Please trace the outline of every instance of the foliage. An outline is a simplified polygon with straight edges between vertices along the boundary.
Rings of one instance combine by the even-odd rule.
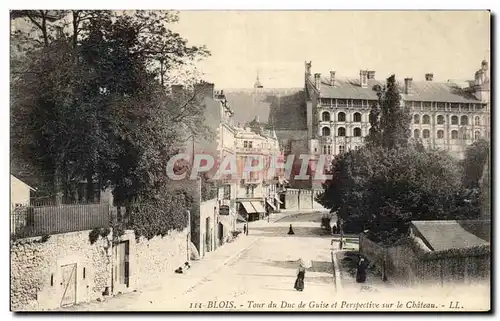
[[[109,228],[95,228],[89,232],[89,240],[90,244],[94,244],[99,238],[99,237],[106,238],[111,233],[111,229]]]
[[[168,183],[164,168],[169,158],[177,152],[185,135],[185,128],[202,129],[204,107],[194,90],[190,90],[191,96],[180,101],[167,95],[165,86],[169,86],[168,75],[175,73],[175,69],[207,56],[209,52],[204,47],[188,46],[186,40],[166,26],[178,20],[177,13],[166,11],[139,11],[115,13],[103,10],[88,11],[75,10],[58,12],[57,22],[48,18],[54,12],[44,11],[22,11],[17,14],[27,18],[40,33],[17,31],[12,34],[12,41],[17,52],[15,78],[11,85],[11,138],[12,162],[25,164],[31,174],[38,176],[42,181],[37,188],[52,196],[63,194],[63,201],[70,202],[80,182],[86,179],[90,198],[95,181],[103,188],[112,187],[117,204],[130,204],[139,199],[158,196],[162,186]]]
[[[166,189],[163,194],[156,197],[139,201],[131,206],[131,214],[129,224],[127,224],[129,228],[134,230],[137,240],[142,236],[149,240],[156,236],[164,236],[173,230],[181,230],[188,226],[188,219],[187,210],[191,208],[192,203],[192,199],[183,189],[172,190]]]
[[[464,173],[463,178],[463,184],[465,188],[472,189],[478,189],[480,186],[480,181],[482,177],[485,165],[490,152],[490,145],[488,141],[481,139],[468,146],[465,152],[465,157],[462,163]]]
[[[205,201],[217,198],[218,194],[218,190],[217,185],[214,180],[211,180],[205,172],[201,176],[201,201]]]

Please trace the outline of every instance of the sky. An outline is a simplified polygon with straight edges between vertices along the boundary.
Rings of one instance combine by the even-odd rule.
[[[411,77],[415,80],[423,80],[425,73],[434,73],[434,81],[461,80],[472,79],[482,60],[490,61],[490,14],[486,11],[180,11],[180,22],[170,27],[178,32],[193,45],[206,45],[213,55],[196,65],[204,75],[204,80],[214,82],[217,88],[252,88],[258,72],[264,88],[303,87],[304,61],[312,61],[312,72],[328,76],[330,70],[335,70],[337,77],[358,77],[360,69],[376,70],[376,79],[385,79],[393,73],[399,78]]]

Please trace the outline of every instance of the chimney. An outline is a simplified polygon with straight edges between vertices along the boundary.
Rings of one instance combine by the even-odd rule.
[[[305,65],[305,73],[306,77],[310,76],[311,74],[311,69],[312,63],[311,61],[307,62],[306,60]]]
[[[375,79],[375,71],[367,71],[367,78],[370,79]]]
[[[360,83],[361,87],[367,88],[366,87],[368,86],[367,79],[367,71],[365,70],[360,70]]]
[[[320,88],[320,79],[321,75],[320,73],[316,73],[314,74],[315,86],[318,91]]]
[[[429,73],[425,74],[425,77],[426,81],[433,81],[433,78],[434,74],[432,73]]]
[[[330,71],[330,86],[335,86],[335,78],[336,72],[334,71]]]
[[[200,81],[200,82],[194,85],[195,94],[199,97],[202,98],[214,98],[214,84],[203,81]]]
[[[405,78],[404,80],[405,84],[404,88],[405,94],[411,94],[412,90],[412,83],[413,79],[411,78]]]
[[[172,85],[171,87],[171,91],[172,95],[174,98],[178,98],[182,96],[183,92],[183,85]]]

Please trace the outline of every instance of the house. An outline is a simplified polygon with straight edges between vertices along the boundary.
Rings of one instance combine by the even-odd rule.
[[[10,180],[11,188],[11,213],[17,206],[24,205],[30,205],[30,197],[31,191],[35,191],[35,189],[13,175],[10,175],[11,181]]]
[[[447,221],[411,221],[408,237],[402,239],[394,244],[387,246],[375,243],[363,234],[360,238],[360,254],[366,258],[381,271],[383,279],[387,279],[393,282],[404,284],[408,286],[427,283],[431,284],[464,283],[476,283],[484,281],[489,282],[491,267],[491,256],[490,243],[491,225],[490,221],[471,220],[466,221],[445,220]]]

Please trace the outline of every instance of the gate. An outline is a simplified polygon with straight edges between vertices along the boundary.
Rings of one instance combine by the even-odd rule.
[[[117,244],[116,248],[115,246],[116,263],[114,271],[114,279],[115,283],[114,286],[117,291],[119,291],[129,287],[129,241],[125,241]]]
[[[76,276],[77,272],[77,263],[61,266],[61,272],[62,276],[60,286],[61,284],[62,290],[61,307],[66,306],[72,305],[76,303],[77,280]]]

